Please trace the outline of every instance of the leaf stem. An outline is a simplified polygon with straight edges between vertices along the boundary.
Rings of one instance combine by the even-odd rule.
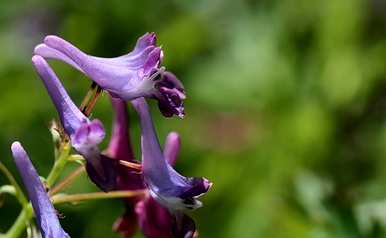
[[[22,206],[26,205],[28,202],[28,201],[25,196],[17,182],[9,170],[0,162],[0,170],[6,177],[9,181],[11,185],[15,188],[15,195],[19,202]]]

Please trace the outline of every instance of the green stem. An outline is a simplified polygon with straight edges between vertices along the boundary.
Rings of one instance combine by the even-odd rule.
[[[79,202],[83,201],[101,199],[121,198],[139,196],[143,196],[146,194],[146,190],[136,190],[132,191],[115,191],[107,193],[101,192],[88,193],[80,194],[74,194],[70,195],[58,194],[51,197],[52,203],[54,204]],[[15,222],[5,235],[0,236],[0,238],[18,238],[25,230],[27,225],[34,215],[32,207],[30,203],[28,205],[24,206],[18,217]]]
[[[71,148],[69,144],[65,143],[67,144],[63,144],[63,147],[60,153],[59,157],[55,162],[53,167],[47,178],[46,183],[46,184],[48,187],[48,188],[52,187],[57,180],[61,174],[61,173],[68,161],[67,160],[68,157],[70,153]]]
[[[19,238],[26,228],[27,225],[29,221],[33,216],[33,212],[31,204],[29,204],[25,206],[24,207],[17,218],[15,222],[5,235],[0,238]]]
[[[13,176],[5,166],[0,162],[0,171],[6,176],[10,183],[15,189],[15,195],[19,202],[22,206],[26,205],[28,202],[28,201],[25,196],[20,187]]]
[[[114,191],[106,193],[102,192],[87,193],[81,194],[76,194],[68,195],[60,194],[54,195],[51,199],[53,203],[53,204],[77,202],[85,201],[89,200],[104,199],[119,198],[123,198],[139,196],[143,196],[146,194],[146,190],[134,190],[132,191]]]
[[[83,165],[79,167],[69,175],[66,177],[59,183],[49,191],[49,193],[51,196],[67,187],[69,185],[80,175],[85,171],[85,167]]]

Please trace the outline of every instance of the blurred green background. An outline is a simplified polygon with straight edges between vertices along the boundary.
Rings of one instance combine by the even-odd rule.
[[[41,176],[47,176],[53,161],[53,146],[48,128],[49,121],[57,115],[42,84],[34,71],[30,61],[33,49],[48,34],[58,34],[90,54],[108,57],[122,55],[130,50],[138,37],[148,31],[156,32],[165,54],[165,65],[181,79],[187,91],[186,110],[187,115],[184,120],[163,118],[158,111],[155,103],[151,102],[156,127],[162,142],[169,131],[176,129],[182,136],[182,151],[176,167],[182,174],[208,177],[215,185],[203,199],[205,206],[191,214],[195,219],[202,237],[386,237],[386,2],[382,0],[268,0],[212,1],[165,0],[121,1],[117,0],[61,1],[37,0],[22,1],[0,0],[0,159],[18,176],[8,148],[13,140],[22,140]],[[123,211],[123,205],[118,199],[71,205],[61,205],[56,207],[63,216],[62,224],[72,237],[120,237],[110,231],[112,223]],[[91,83],[81,74],[61,62],[52,62],[53,66],[74,100],[79,104]],[[13,222],[19,211],[19,205],[7,195],[0,209],[0,232],[4,232]],[[102,119],[109,133],[112,118],[108,96],[103,96],[94,111],[94,116]],[[94,191],[95,187],[85,177],[77,182],[71,190],[79,192]],[[136,150],[139,151],[139,131],[137,119],[133,116],[132,135]],[[7,181],[0,175],[0,185]]]

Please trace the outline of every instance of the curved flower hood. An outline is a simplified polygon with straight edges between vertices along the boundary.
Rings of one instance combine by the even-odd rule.
[[[156,99],[163,115],[169,117],[175,115],[183,118],[184,112],[183,101],[185,97],[184,89],[180,81],[170,72],[165,72],[163,67],[160,66],[163,55],[161,48],[156,46],[156,37],[154,33],[147,33],[139,38],[133,51],[125,55],[114,58],[105,58],[90,56],[80,50],[70,43],[57,36],[48,36],[44,39],[44,43],[37,46],[34,51],[35,54],[40,55],[46,58],[51,58],[63,61],[81,71],[105,90],[111,93],[112,96],[121,98],[126,101],[132,100],[139,97],[147,97]]]
[[[155,131],[146,100],[143,98],[138,98],[140,99],[133,100],[132,103],[140,118],[141,130],[141,141],[142,165],[144,181],[149,189],[151,196],[161,204],[171,210],[177,210],[194,209],[200,207],[202,204],[197,198],[208,191],[212,184],[206,178],[192,177],[185,177],[176,172],[173,168],[167,161],[161,150]]]

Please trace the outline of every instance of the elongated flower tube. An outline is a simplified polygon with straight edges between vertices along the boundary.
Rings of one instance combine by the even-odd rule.
[[[43,185],[40,180],[39,176],[29,158],[26,152],[19,142],[14,142],[11,147],[11,148],[15,163],[22,178],[24,185],[26,188],[33,207],[37,222],[41,232],[43,238],[68,238],[70,237],[62,228],[58,219],[56,211],[53,206],[49,198]]]
[[[197,233],[194,221],[188,216],[179,211],[173,211],[172,213],[166,208],[162,206],[151,196],[147,196],[137,204],[135,210],[137,214],[140,227],[146,237],[151,238],[164,238],[175,237],[192,238],[197,237],[198,233]],[[164,156],[169,165],[174,166],[179,154],[181,140],[177,132],[172,132],[168,134],[164,147]]]
[[[34,56],[32,59],[35,68],[43,82],[55,106],[60,118],[62,124],[65,131],[70,137],[72,146],[82,155],[84,156],[87,162],[86,167],[88,173],[91,180],[103,190],[106,191],[113,189],[115,186],[115,177],[114,170],[115,164],[108,158],[100,153],[98,145],[103,139],[105,135],[104,129],[102,123],[96,119],[91,121],[85,116],[81,112],[72,101],[59,80],[53,71],[44,59],[40,56]]]
[[[194,209],[200,207],[202,204],[197,198],[208,191],[212,184],[205,178],[192,177],[192,178],[185,177],[176,172],[167,162],[161,150],[155,131],[147,103],[144,98],[139,98],[132,101],[132,103],[140,118],[141,132],[142,167],[144,180],[152,197],[159,203],[173,211],[177,210]]]
[[[124,198],[125,208],[125,212],[115,222],[113,226],[114,231],[119,232],[126,238],[133,236],[139,225],[144,235],[149,238],[192,237],[192,234],[196,234],[194,222],[187,216],[183,214],[176,215],[169,212],[168,209],[163,207],[150,196],[143,197]],[[107,150],[104,152],[111,158],[117,160],[124,160],[132,163],[136,163],[133,152],[129,132],[129,120],[126,103],[122,100],[117,98],[111,98],[114,114],[112,134]],[[126,167],[121,166],[116,168],[117,178],[117,189],[124,190],[141,189],[145,187],[142,174],[131,170]],[[180,145],[180,140],[179,136],[176,132],[172,132],[167,136],[164,148],[164,156],[170,165],[174,165],[179,153]]]
[[[160,109],[164,116],[169,117],[175,115],[182,117],[184,116],[183,100],[185,99],[185,94],[183,86],[179,80],[171,72],[165,72],[163,67],[160,66],[163,55],[161,48],[156,46],[156,37],[154,33],[147,33],[139,38],[133,51],[125,55],[114,58],[101,58],[88,55],[80,50],[70,43],[57,36],[48,36],[44,39],[44,43],[37,46],[34,51],[35,54],[40,55],[46,58],[51,58],[63,61],[69,64],[85,74],[92,80],[104,89],[111,93],[114,97],[118,97],[126,101],[132,100],[139,97],[147,97],[156,99]]]

